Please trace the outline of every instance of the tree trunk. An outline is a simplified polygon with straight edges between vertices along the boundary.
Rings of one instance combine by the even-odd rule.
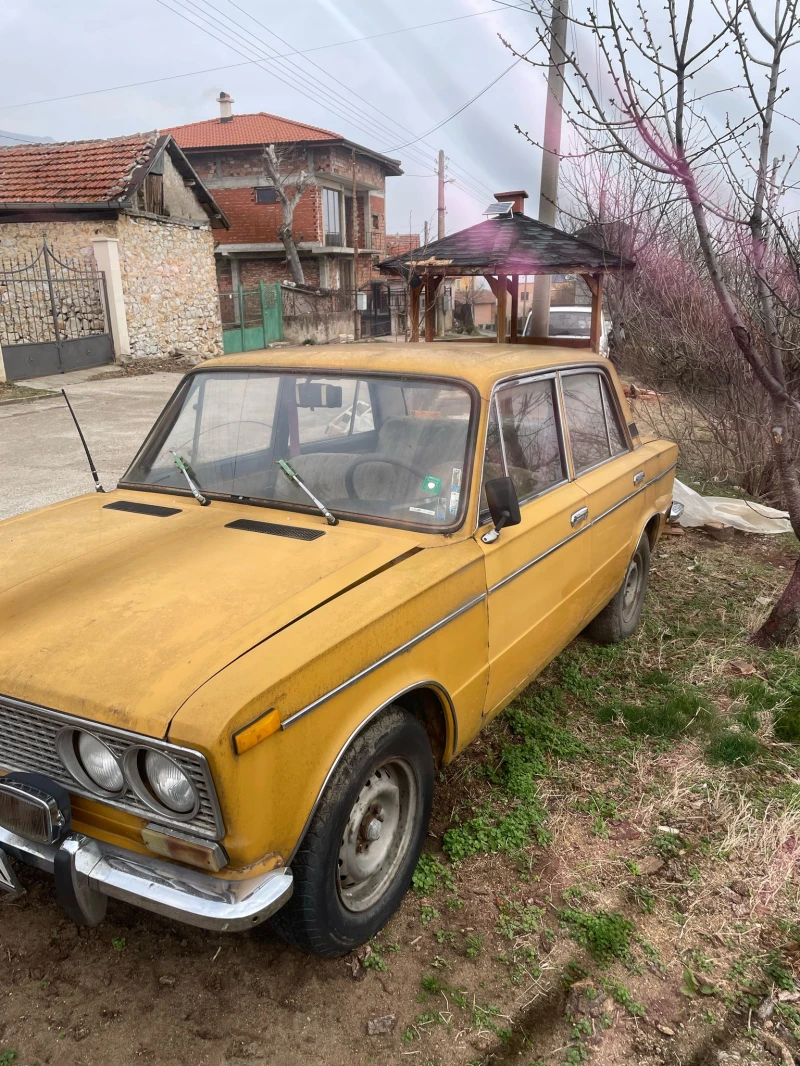
[[[750,639],[750,643],[763,648],[785,644],[795,631],[800,620],[800,560],[798,560],[787,585],[766,621]]]
[[[286,222],[278,228],[278,234],[283,244],[286,251],[286,256],[292,275],[293,281],[300,286],[305,284],[304,274],[301,262],[292,232],[292,224],[291,217],[287,225]]]

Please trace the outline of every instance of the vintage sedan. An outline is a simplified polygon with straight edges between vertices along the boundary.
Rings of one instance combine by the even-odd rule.
[[[307,951],[335,957],[366,941],[388,920],[407,890],[428,829],[436,774],[581,630],[602,641],[620,641],[635,630],[643,607],[651,550],[676,509],[671,497],[677,449],[670,441],[640,439],[612,366],[593,354],[553,346],[457,344],[367,345],[257,352],[207,361],[183,379],[114,492],[81,496],[0,524],[0,890],[19,893],[23,862],[53,873],[58,900],[77,923],[97,924],[112,897],[206,929],[240,931],[270,918],[276,931]]]

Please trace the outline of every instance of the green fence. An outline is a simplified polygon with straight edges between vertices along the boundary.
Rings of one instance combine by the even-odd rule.
[[[280,283],[266,283],[262,281],[257,289],[245,290],[239,288],[237,292],[219,294],[223,332],[224,353],[233,354],[264,348],[270,343],[283,340],[283,322],[282,291]]]

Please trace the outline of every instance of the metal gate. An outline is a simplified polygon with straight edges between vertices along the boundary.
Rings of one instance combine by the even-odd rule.
[[[6,376],[9,381],[58,373],[110,363],[114,357],[112,338],[107,329],[108,313],[106,286],[103,272],[86,262],[58,257],[43,239],[41,250],[29,261],[0,259],[0,339]]]
[[[237,354],[243,352],[262,349],[272,342],[283,340],[283,322],[282,289],[280,283],[267,283],[260,281],[258,289],[250,290],[239,289],[235,292],[219,294],[221,318],[223,331],[223,346],[225,354]]]

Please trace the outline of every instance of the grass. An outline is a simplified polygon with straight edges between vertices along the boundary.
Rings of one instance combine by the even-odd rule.
[[[571,938],[587,949],[592,958],[603,967],[615,960],[626,960],[631,957],[632,939],[635,929],[634,923],[620,914],[599,909],[593,914],[570,908],[557,910],[558,919],[562,922]]]

